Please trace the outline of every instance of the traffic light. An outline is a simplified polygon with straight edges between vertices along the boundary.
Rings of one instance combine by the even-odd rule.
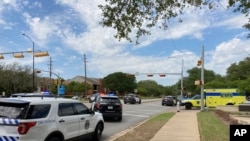
[[[153,77],[153,74],[147,74],[147,77]]]
[[[160,77],[165,77],[167,75],[165,74],[159,74]]]
[[[48,52],[47,51],[45,52],[34,52],[34,57],[38,57],[49,56]]]
[[[201,66],[202,62],[202,60],[200,58],[197,63],[197,66]]]
[[[15,58],[24,58],[24,57],[23,53],[14,53],[13,56]]]

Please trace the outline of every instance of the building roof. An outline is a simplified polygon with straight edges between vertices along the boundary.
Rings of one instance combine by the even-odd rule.
[[[100,82],[101,78],[93,78],[87,77],[86,80],[87,83],[90,84],[100,85]],[[66,80],[69,82],[73,82],[71,81],[77,82],[81,82],[79,83],[85,82],[85,76],[75,76],[74,78]]]

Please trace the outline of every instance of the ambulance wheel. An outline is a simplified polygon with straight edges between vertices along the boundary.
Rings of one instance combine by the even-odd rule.
[[[192,106],[190,103],[186,103],[188,104],[185,104],[185,109],[189,110],[190,108],[191,110]]]
[[[250,100],[250,96],[247,96],[246,100],[247,99],[249,102]]]

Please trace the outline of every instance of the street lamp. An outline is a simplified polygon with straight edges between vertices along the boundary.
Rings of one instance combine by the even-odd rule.
[[[33,41],[27,34],[23,33],[22,35],[28,38],[32,43],[32,51],[33,63],[33,70],[32,68],[33,74],[32,79],[33,85],[32,86],[34,92],[35,86],[34,78],[35,76],[35,72],[34,74],[35,69],[34,68],[35,68],[34,63],[34,46],[35,46]]]
[[[172,56],[174,57],[169,56],[171,57],[167,57],[170,58],[176,58],[181,60],[181,66],[182,64],[181,69],[181,99],[180,97],[181,101],[183,97],[183,88],[184,90],[183,85],[183,69],[184,61],[182,57],[181,59],[177,57]]]

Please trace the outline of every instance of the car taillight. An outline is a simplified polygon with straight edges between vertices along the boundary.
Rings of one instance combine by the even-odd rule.
[[[18,128],[18,133],[21,134],[26,134],[29,130],[30,128],[36,125],[36,122],[26,122],[22,123],[19,123]]]

